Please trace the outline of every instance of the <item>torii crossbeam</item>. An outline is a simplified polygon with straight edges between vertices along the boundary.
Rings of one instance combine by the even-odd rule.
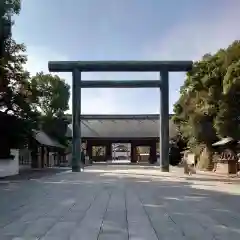
[[[73,79],[72,90],[72,142],[73,146],[72,155],[72,172],[79,172],[81,168],[81,155],[80,151],[81,147],[81,131],[80,127],[81,113],[81,88],[159,88],[161,93],[160,98],[160,167],[163,172],[169,172],[169,72],[185,72],[191,70],[193,63],[192,61],[57,61],[51,62],[51,60],[48,64],[49,72],[72,72]],[[128,81],[85,81],[81,80],[81,72],[160,72],[160,80]]]

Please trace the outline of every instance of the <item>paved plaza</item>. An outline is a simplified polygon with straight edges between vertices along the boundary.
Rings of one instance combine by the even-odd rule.
[[[36,179],[10,180],[0,180],[0,240],[19,239],[31,240],[35,239],[48,240],[144,240],[182,240],[186,239],[193,240],[240,240],[240,183],[236,180],[218,179],[209,175],[197,174],[189,177],[182,174],[183,170],[177,168],[172,169],[171,173],[161,173],[159,169],[155,167],[126,165],[98,165],[88,167],[81,173],[64,172]]]

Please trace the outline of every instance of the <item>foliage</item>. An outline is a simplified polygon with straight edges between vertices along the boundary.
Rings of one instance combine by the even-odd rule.
[[[187,143],[186,139],[184,139],[180,133],[179,134],[175,136],[172,138],[171,137],[171,142],[178,148],[180,152],[184,151],[187,147]]]
[[[182,135],[187,141],[189,146],[200,154],[205,147],[210,157],[211,147],[212,143],[218,140],[219,138],[228,136],[236,138],[240,138],[239,124],[240,118],[239,98],[240,94],[240,41],[235,41],[227,49],[221,49],[213,55],[207,54],[199,61],[195,62],[191,71],[187,73],[186,79],[183,86],[181,88],[180,97],[174,106],[174,113],[173,120],[178,127]],[[210,158],[207,163],[202,165],[205,167],[212,162]]]
[[[49,117],[59,117],[63,116],[65,111],[69,109],[68,103],[70,95],[70,86],[62,79],[56,75],[54,76],[50,74],[44,74],[42,71],[31,78],[31,89],[36,97],[34,105],[33,105],[35,109],[39,111],[41,115]]]
[[[29,74],[23,67],[27,60],[25,53],[26,49],[24,45],[16,43],[14,39],[12,39],[11,32],[11,28],[14,23],[11,19],[14,14],[19,14],[20,10],[20,0],[3,0],[0,4],[0,49],[0,101],[1,123],[1,129],[4,129],[4,135],[1,131],[0,140],[4,145],[4,150],[2,147],[0,154],[2,156],[9,152],[10,148],[25,144],[28,137],[31,132],[32,127],[36,125],[36,114],[33,110],[32,112],[31,103],[32,94],[29,88]]]
[[[230,65],[225,76],[223,80],[223,94],[222,98],[220,102],[219,112],[216,117],[215,121],[215,125],[218,132],[220,136],[229,136],[235,139],[239,139],[240,135],[240,108],[239,110],[240,104],[240,59],[239,61]]]
[[[171,146],[170,144],[169,151],[169,156],[170,164],[173,166],[177,166],[181,161],[181,153],[179,148],[176,144],[172,144]]]
[[[19,141],[19,137],[21,137],[21,134],[15,135],[15,131],[17,131],[17,129],[21,129],[22,121],[19,121],[15,116],[6,114],[7,113],[1,112],[0,113],[0,133],[1,131],[0,142],[1,148],[0,155],[0,159],[3,158],[8,158],[10,155],[10,150],[9,146],[13,147],[14,148],[18,146]],[[11,129],[11,131],[8,130]]]
[[[41,127],[44,132],[50,136],[57,140],[63,145],[67,146],[68,144],[68,140],[65,136],[67,130],[68,122],[64,117],[56,117],[42,116],[41,119],[42,125]]]
[[[22,110],[26,105],[24,100],[27,95],[26,86],[27,85],[28,73],[23,70],[23,64],[25,64],[27,60],[26,56],[22,54],[26,51],[24,44],[18,44],[12,39],[11,34],[11,27],[15,23],[11,21],[12,14],[19,14],[20,8],[20,1],[8,0],[1,1],[0,10],[1,23],[0,27],[1,31],[0,39],[1,39],[0,72],[0,110],[10,111],[17,112]]]
[[[0,110],[16,115],[20,117],[25,118],[30,111],[30,103],[29,101],[31,97],[31,93],[28,87],[29,73],[24,70],[23,65],[27,62],[27,57],[21,53],[26,51],[24,45],[17,44],[14,40],[10,39],[6,43],[5,47],[6,52],[4,58],[5,64],[1,65],[2,69],[1,81],[0,90]]]
[[[15,14],[19,14],[21,8],[21,4],[20,0],[1,0],[0,3],[0,59],[2,60],[4,56],[5,50],[5,43],[10,37],[11,39],[11,28],[14,22],[11,19],[11,17]]]
[[[58,76],[54,76],[49,74],[44,74],[42,71],[31,78],[30,83],[30,88],[33,95],[32,101],[33,101],[32,107],[38,112],[40,116],[39,121],[41,126],[38,126],[50,136],[59,141],[62,145],[67,145],[67,139],[65,136],[67,129],[67,122],[64,116],[64,112],[70,108],[68,104],[70,96],[70,86],[62,79]]]
[[[21,0],[1,0],[0,3],[0,113],[1,131],[0,140],[2,148],[0,154],[3,158],[10,154],[10,148],[19,147],[26,144],[30,138],[33,129],[40,128],[44,128],[48,134],[56,138],[62,143],[66,143],[65,135],[66,127],[66,123],[63,117],[64,111],[68,110],[69,90],[69,85],[57,76],[52,76],[49,74],[38,73],[35,77],[31,78],[28,72],[23,69],[27,61],[26,50],[25,45],[16,43],[11,34],[11,29],[13,25],[12,16],[20,13],[21,5]],[[42,126],[39,124],[41,122]]]

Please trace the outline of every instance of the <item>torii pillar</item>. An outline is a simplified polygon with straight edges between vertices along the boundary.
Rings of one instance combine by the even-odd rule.
[[[169,172],[169,95],[169,72],[183,72],[191,70],[193,63],[192,61],[58,61],[54,62],[49,62],[48,67],[50,72],[72,72],[73,76],[72,103],[72,139],[73,143],[72,160],[72,172],[79,172],[83,167],[81,164],[81,155],[79,150],[81,146],[81,130],[80,126],[81,112],[81,89],[84,88],[157,88],[161,91],[160,98],[160,165],[161,171],[165,172]],[[81,72],[160,72],[160,80],[140,80],[127,81],[129,80],[121,81],[81,81]]]

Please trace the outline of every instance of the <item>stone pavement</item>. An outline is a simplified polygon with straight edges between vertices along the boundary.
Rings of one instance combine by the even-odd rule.
[[[26,168],[20,169],[19,174],[17,175],[4,177],[0,177],[0,182],[1,180],[10,181],[15,181],[24,180],[35,179],[40,178],[46,176],[54,175],[58,173],[64,172],[65,171],[70,168],[60,167],[53,167],[55,168],[38,169]]]
[[[0,181],[0,240],[24,239],[29,240],[35,239],[48,240],[115,240],[155,240],[159,239],[164,240],[203,240],[240,240],[240,187],[238,182],[224,181],[209,176],[195,175],[189,177],[183,176],[180,169],[173,169],[171,173],[161,173],[157,167],[122,165],[96,165],[85,169],[84,173],[74,173],[68,172],[38,179],[17,181]]]

